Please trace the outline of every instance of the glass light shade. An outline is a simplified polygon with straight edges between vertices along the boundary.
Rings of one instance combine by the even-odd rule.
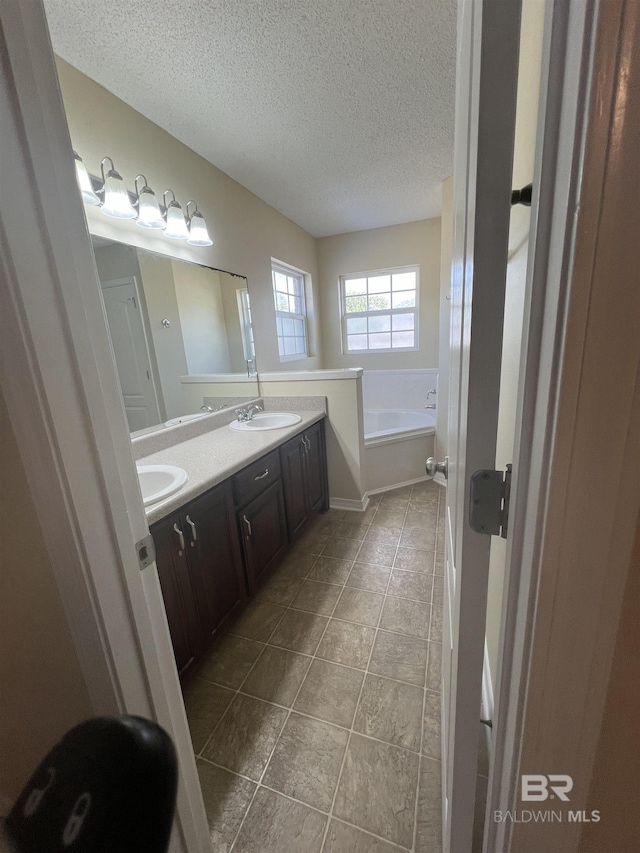
[[[79,187],[84,204],[92,206],[97,206],[101,204],[100,200],[93,189],[90,177],[82,160],[76,152],[74,152],[77,182]]]
[[[104,187],[104,202],[101,209],[104,214],[111,217],[119,219],[134,219],[138,216],[131,204],[128,192],[120,175],[111,169],[106,176]]]
[[[178,202],[173,201],[167,206],[166,221],[166,227],[164,233],[165,236],[173,239],[186,240],[189,236],[183,212]]]
[[[191,217],[189,235],[186,243],[196,246],[211,246],[213,243],[209,236],[204,218],[199,211],[195,211]]]
[[[148,229],[160,230],[165,228],[165,222],[160,211],[159,205],[155,196],[152,190],[145,188],[140,193],[138,199],[138,217],[136,223],[139,226]]]

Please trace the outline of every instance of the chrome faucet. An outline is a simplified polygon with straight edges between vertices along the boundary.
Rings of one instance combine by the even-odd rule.
[[[207,405],[203,405],[200,409],[200,412],[205,413],[211,413],[214,411],[213,408]]]
[[[437,396],[437,389],[433,388],[428,391],[427,396],[427,401],[428,401],[431,396]],[[436,409],[436,404],[427,402],[425,409],[434,410]]]
[[[254,405],[250,406],[236,410],[235,413],[239,422],[246,422],[252,420],[254,412],[263,410],[260,405]]]

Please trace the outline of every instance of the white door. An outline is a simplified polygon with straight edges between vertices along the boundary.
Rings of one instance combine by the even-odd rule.
[[[477,469],[494,469],[499,397],[504,301],[510,206],[520,24],[520,2],[465,0],[459,6],[455,152],[454,157],[454,238],[451,297],[451,341],[448,480],[446,522],[444,625],[442,650],[443,844],[445,853],[470,853],[472,840],[480,717],[490,536],[473,532],[468,521],[470,477]]]
[[[124,404],[130,431],[137,431],[157,424],[161,421],[139,299],[136,287],[135,278],[128,278],[102,282],[102,291]]]

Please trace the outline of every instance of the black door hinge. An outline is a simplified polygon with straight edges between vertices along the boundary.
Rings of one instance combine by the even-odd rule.
[[[486,469],[477,471],[471,476],[470,489],[469,523],[471,528],[479,533],[507,538],[508,532],[509,511],[512,464],[507,464],[506,472]]]

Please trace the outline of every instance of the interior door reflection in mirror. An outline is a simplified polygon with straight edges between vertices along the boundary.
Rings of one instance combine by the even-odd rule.
[[[240,405],[258,395],[249,294],[245,277],[146,251],[93,235],[92,241],[126,414],[131,432],[172,425],[229,406]]]

